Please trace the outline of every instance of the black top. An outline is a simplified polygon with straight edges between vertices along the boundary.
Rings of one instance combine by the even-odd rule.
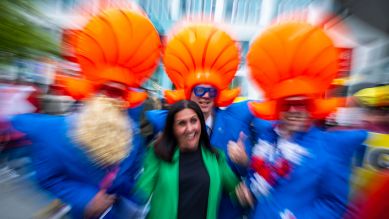
[[[196,152],[180,152],[179,169],[179,188],[178,211],[178,219],[199,219],[206,218],[207,214],[208,199],[210,180],[208,173],[202,158],[202,153],[200,148]]]

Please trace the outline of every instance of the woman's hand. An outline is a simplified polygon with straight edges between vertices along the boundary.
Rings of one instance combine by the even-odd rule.
[[[231,141],[228,142],[227,146],[228,154],[230,158],[233,162],[242,166],[248,166],[249,162],[249,160],[247,154],[245,150],[244,144],[244,140],[246,137],[244,133],[242,131],[239,136],[239,138],[237,142]]]
[[[254,206],[254,201],[253,197],[251,193],[247,187],[242,181],[237,187],[236,185],[235,191],[238,198],[239,202],[242,206],[250,206],[252,209]]]
[[[85,211],[85,218],[98,218],[105,211],[111,206],[112,206],[116,199],[116,196],[107,194],[105,190],[100,190],[93,198],[88,204]]]

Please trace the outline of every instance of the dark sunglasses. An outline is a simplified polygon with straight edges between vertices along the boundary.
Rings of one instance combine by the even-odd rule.
[[[105,95],[112,98],[124,98],[126,91],[115,87],[104,85],[103,84],[100,88],[100,92]]]
[[[208,92],[210,98],[215,98],[217,94],[217,89],[211,87],[207,87],[197,86],[193,89],[194,94],[198,97],[202,97]]]
[[[281,112],[285,112],[289,111],[291,107],[293,107],[297,109],[303,109],[308,110],[308,111],[312,109],[312,105],[313,105],[312,101],[308,99],[304,99],[302,100],[285,100],[280,102],[279,105],[279,109]]]

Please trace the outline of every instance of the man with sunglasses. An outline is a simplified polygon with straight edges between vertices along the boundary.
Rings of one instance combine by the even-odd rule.
[[[291,97],[283,99],[279,104],[280,112],[280,120],[284,121],[279,125],[284,127],[281,129],[284,130],[286,135],[290,135],[293,132],[301,132],[306,131],[309,127],[310,123],[309,114],[311,101],[308,97],[302,96],[294,96],[296,97]]]
[[[212,25],[208,24],[201,24],[197,25],[191,25],[183,28],[168,41],[163,59],[166,71],[175,86],[176,90],[165,90],[165,97],[168,103],[173,103],[183,99],[191,100],[197,103],[200,107],[206,119],[207,130],[212,145],[227,155],[228,151],[227,146],[230,141],[245,141],[246,148],[239,148],[239,149],[250,152],[251,143],[249,138],[243,138],[243,134],[250,135],[250,124],[253,117],[250,113],[246,102],[233,103],[233,101],[239,94],[239,89],[229,89],[229,84],[233,79],[239,64],[239,52],[235,43],[229,35]],[[241,218],[243,213],[238,203],[232,202],[227,194],[224,194],[221,201],[218,218]],[[164,129],[167,111],[160,110],[146,112],[146,116],[153,127],[155,136]],[[238,177],[246,175],[247,171],[246,165],[234,163],[229,156],[227,156],[229,165]],[[240,153],[246,156],[245,163],[248,159],[246,153]],[[183,50],[183,44],[187,49]]]
[[[212,135],[213,117],[214,109],[215,105],[214,100],[217,94],[217,90],[211,86],[205,84],[201,84],[194,87],[190,100],[191,100],[197,103],[200,107],[204,115],[206,121],[207,131],[208,135],[211,136]]]

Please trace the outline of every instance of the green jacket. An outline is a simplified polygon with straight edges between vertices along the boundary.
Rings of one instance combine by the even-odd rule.
[[[177,218],[179,189],[179,150],[176,150],[171,163],[163,161],[156,156],[152,147],[148,152],[144,162],[144,171],[138,181],[136,186],[137,192],[140,192],[145,198],[149,198],[152,194],[150,211],[148,215],[150,219],[156,218],[161,219],[172,219]],[[211,152],[201,146],[202,152],[202,156],[207,170],[210,177],[210,182],[207,213],[207,219],[217,219],[217,212],[222,192],[222,188],[234,195],[235,187],[239,182],[237,178],[228,165],[224,154],[220,152],[219,159]]]

